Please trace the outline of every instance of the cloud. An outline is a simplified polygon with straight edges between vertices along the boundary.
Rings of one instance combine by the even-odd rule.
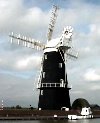
[[[3,36],[8,36],[9,32],[13,32],[11,31],[18,33],[22,33],[20,34],[32,37],[34,36],[34,38],[38,39],[44,38],[45,40],[46,32],[47,24],[48,24],[47,22],[48,18],[48,14],[47,12],[43,12],[42,9],[36,6],[29,8],[27,8],[24,4],[23,0],[10,0],[12,1],[8,0],[1,0],[0,3],[0,16],[1,14],[0,19],[0,35]],[[40,17],[42,20],[42,25],[40,22]],[[44,37],[42,38],[42,35],[44,35]]]
[[[79,94],[77,95],[82,94],[85,92],[80,91],[76,90],[78,91],[72,91],[72,94]]]
[[[34,84],[34,80],[35,80],[34,76],[27,79],[26,78],[18,77],[6,74],[0,73],[0,79],[1,83],[0,84],[1,84],[0,89],[0,100],[4,99],[2,100],[4,100],[4,106],[13,106],[13,105],[15,106],[19,104],[19,105],[24,106],[29,106],[31,104],[33,106],[37,106],[38,97],[39,93],[39,91],[36,91],[36,86],[38,85]],[[33,91],[33,88],[35,88],[35,91]]]
[[[25,58],[20,59],[22,58],[20,58],[15,64],[16,69],[23,70],[31,69],[29,70],[33,69],[38,68],[40,68],[41,61],[41,57],[39,56],[29,56]]]
[[[96,91],[100,90],[100,85],[93,85],[90,89],[90,90],[95,91]]]
[[[96,70],[92,69],[89,69],[85,74],[84,76],[85,80],[90,81],[99,81],[100,79],[100,74],[96,73]]]

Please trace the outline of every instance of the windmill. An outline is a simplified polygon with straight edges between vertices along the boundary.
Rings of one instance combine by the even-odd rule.
[[[71,45],[72,40],[72,36],[73,28],[70,26],[65,27],[60,38],[52,39],[52,36],[56,20],[59,7],[58,9],[58,7],[54,5],[52,9],[52,12],[49,25],[48,28],[47,38],[47,42],[48,43],[44,44],[39,41],[34,39],[28,38],[25,36],[21,37],[19,33],[19,35],[17,35],[12,32],[9,36],[11,37],[11,41],[13,44],[13,38],[15,43],[17,41],[18,44],[23,45],[27,47],[34,48],[39,50],[43,50],[43,56],[41,66],[40,75],[37,83],[38,87],[40,90],[38,106],[39,111],[40,110],[47,110],[45,109],[54,110],[60,110],[64,107],[68,108],[69,109],[71,108],[69,92],[70,88],[71,89],[68,85],[66,69],[66,61],[68,57],[73,58],[77,58],[77,55],[74,51],[73,53],[73,49]]]

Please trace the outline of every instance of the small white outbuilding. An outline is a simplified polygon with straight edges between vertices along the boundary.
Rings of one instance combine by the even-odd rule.
[[[92,113],[91,108],[90,107],[86,108],[88,107],[84,107],[83,109],[82,107],[81,114],[81,115],[86,116],[93,114]]]

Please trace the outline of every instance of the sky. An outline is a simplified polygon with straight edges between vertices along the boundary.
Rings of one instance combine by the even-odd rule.
[[[40,0],[0,0],[0,106],[4,99],[4,106],[13,106],[20,105],[24,107],[32,105],[33,107],[37,107],[38,103],[39,91],[37,88],[36,90],[41,63],[41,59],[44,51],[39,51],[25,47],[10,43],[9,33],[13,31],[14,33],[23,35],[39,40],[43,43],[46,43],[47,39],[46,35],[47,35],[48,26],[50,19],[51,11],[53,3],[54,4],[59,6],[58,16],[57,19],[52,39],[53,38],[60,37],[62,33],[63,28],[70,25],[74,28],[72,44],[74,48],[79,54],[77,60],[73,60],[69,59],[67,61],[66,70],[67,72],[69,85],[73,87],[70,91],[71,105],[75,99],[79,98],[83,98],[87,99],[90,104],[100,104],[100,94],[99,96],[100,90],[100,52],[100,1],[98,0]]]

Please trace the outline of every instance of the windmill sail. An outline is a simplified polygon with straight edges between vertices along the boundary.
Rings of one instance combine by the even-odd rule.
[[[43,50],[45,46],[44,44],[40,43],[40,41],[34,39],[28,38],[25,36],[21,37],[19,33],[19,35],[15,35],[13,32],[9,35],[11,38],[11,43],[16,42],[12,40],[15,39],[18,45],[22,45],[26,47],[38,49],[36,50]]]
[[[52,11],[52,15],[51,16],[49,25],[48,30],[47,37],[48,41],[50,41],[52,37],[53,32],[56,21],[57,15],[58,7],[54,5]]]
[[[66,52],[67,56],[67,58],[73,59],[77,59],[78,57],[78,52],[71,48],[71,49]]]

